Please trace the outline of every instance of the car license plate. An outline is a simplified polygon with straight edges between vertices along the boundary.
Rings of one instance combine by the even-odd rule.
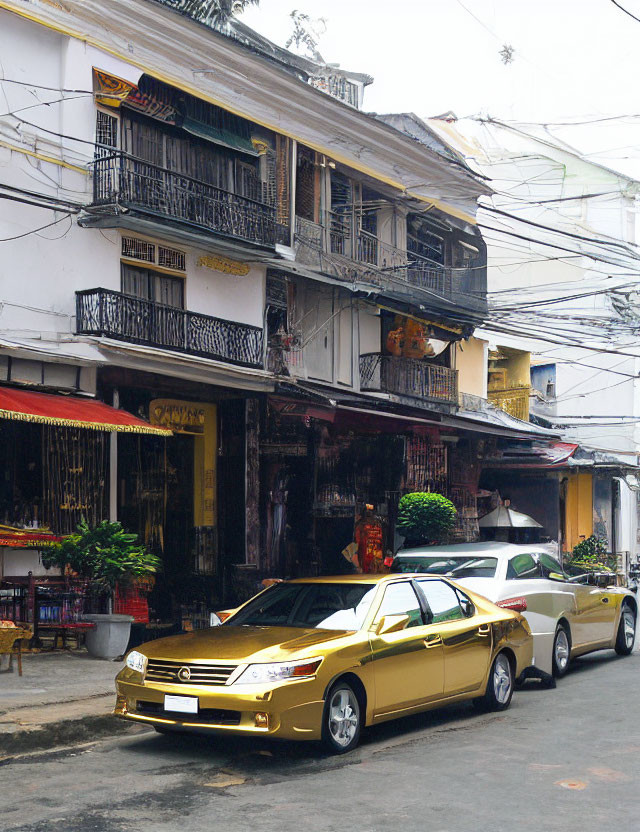
[[[164,710],[176,712],[196,714],[198,713],[198,697],[193,697],[181,696],[165,695],[164,700]]]

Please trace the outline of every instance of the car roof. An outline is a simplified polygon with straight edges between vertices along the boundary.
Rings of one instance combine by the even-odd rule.
[[[287,583],[352,583],[363,583],[367,584],[376,583],[380,583],[385,581],[396,580],[401,577],[406,577],[398,573],[370,574],[356,573],[351,574],[315,577],[299,578],[287,581]]]
[[[499,558],[510,558],[518,554],[534,552],[538,553],[546,551],[546,544],[516,544],[494,541],[486,541],[482,542],[431,546],[427,545],[405,549],[398,552],[396,556],[400,558],[407,557],[440,555],[461,556],[489,556]]]

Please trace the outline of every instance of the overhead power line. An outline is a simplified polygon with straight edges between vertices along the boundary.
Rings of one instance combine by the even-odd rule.
[[[62,93],[78,93],[90,95],[96,94],[92,91],[80,89],[70,89],[55,87],[50,87],[35,83],[14,79],[0,78],[0,83],[8,83],[50,91]]]
[[[640,18],[637,17],[615,0],[609,0],[618,8],[637,22],[640,22]]]
[[[70,219],[72,215],[71,213],[67,213],[62,217],[50,223],[20,234],[6,238],[0,238],[0,242],[7,242],[17,240],[39,232],[56,225],[66,219]]]

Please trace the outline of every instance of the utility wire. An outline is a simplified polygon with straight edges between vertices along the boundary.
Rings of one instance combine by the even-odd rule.
[[[62,93],[77,93],[89,95],[95,95],[97,94],[93,91],[78,89],[69,89],[45,86],[38,84],[14,79],[0,78],[0,83],[8,83],[50,91]]]
[[[610,0],[614,5],[637,22],[640,22],[640,18],[637,17],[625,8],[619,3],[615,0]]]
[[[28,236],[32,234],[36,234],[41,231],[56,225],[66,219],[71,219],[71,213],[67,213],[62,217],[52,222],[37,228],[21,234],[6,238],[0,238],[0,242],[7,242],[17,240]]]

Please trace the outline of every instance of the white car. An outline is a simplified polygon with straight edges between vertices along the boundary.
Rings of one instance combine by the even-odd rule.
[[[401,550],[394,559],[392,572],[440,574],[506,608],[521,612],[529,623],[534,639],[534,666],[542,677],[564,675],[572,658],[596,650],[613,648],[621,655],[629,655],[634,647],[637,613],[637,600],[628,589],[612,586],[602,587],[580,583],[567,575],[559,561],[546,552],[544,544],[519,545],[497,542],[420,547]]]

